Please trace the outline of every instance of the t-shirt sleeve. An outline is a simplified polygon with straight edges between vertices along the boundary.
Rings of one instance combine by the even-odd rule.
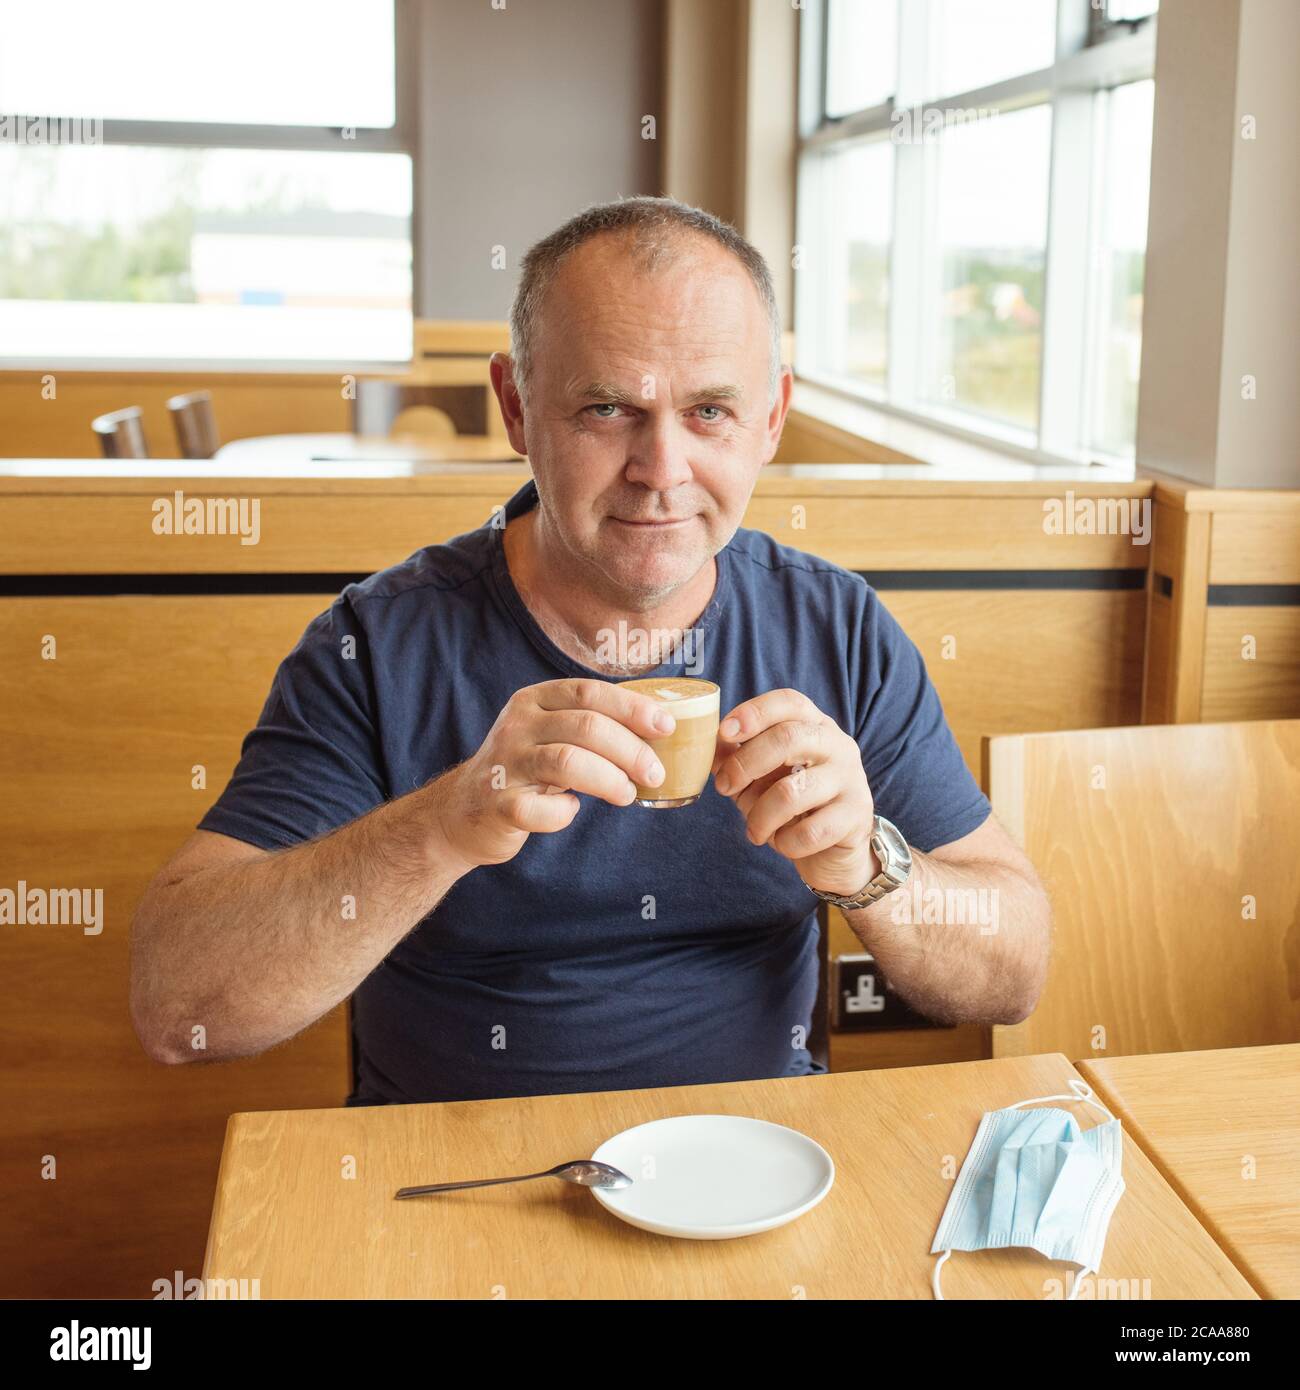
[[[960,753],[919,650],[870,588],[863,625],[861,721],[855,733],[878,814],[896,824],[910,845],[928,852],[963,837],[981,826],[992,809]]]
[[[314,619],[277,671],[257,725],[244,738],[239,764],[221,795],[197,826],[270,850],[288,847],[323,835],[376,808],[387,799],[372,697],[373,683],[366,637],[346,589],[326,612]]]

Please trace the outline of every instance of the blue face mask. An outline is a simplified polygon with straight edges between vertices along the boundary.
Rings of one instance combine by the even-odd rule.
[[[999,1110],[985,1113],[945,1209],[930,1253],[944,1252],[934,1266],[932,1282],[936,1298],[942,1299],[939,1270],[954,1250],[970,1251],[1009,1247],[1033,1248],[1048,1258],[1079,1263],[1070,1298],[1077,1297],[1083,1275],[1098,1269],[1110,1217],[1125,1187],[1121,1174],[1121,1125],[1082,1080],[1070,1080],[1071,1094],[1036,1098]],[[1057,1107],[1034,1110],[1022,1109],[1048,1100],[1083,1101],[1104,1113],[1109,1121],[1082,1132],[1073,1114]]]

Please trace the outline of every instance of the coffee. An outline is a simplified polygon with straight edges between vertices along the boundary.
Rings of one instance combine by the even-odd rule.
[[[657,787],[637,786],[637,804],[656,809],[688,805],[696,801],[707,783],[716,751],[720,712],[720,689],[710,681],[681,677],[659,678],[649,677],[620,682],[623,687],[651,697],[665,706],[677,721],[674,732],[662,738],[648,741],[665,770],[665,780]]]

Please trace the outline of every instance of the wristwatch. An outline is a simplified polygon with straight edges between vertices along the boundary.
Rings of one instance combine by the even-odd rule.
[[[844,910],[859,910],[876,902],[903,885],[909,877],[912,866],[912,855],[906,840],[896,826],[884,818],[876,815],[873,821],[873,833],[870,842],[883,870],[853,897],[843,897],[827,891],[810,888],[816,896]]]

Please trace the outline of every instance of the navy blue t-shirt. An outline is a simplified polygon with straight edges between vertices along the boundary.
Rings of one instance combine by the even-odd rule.
[[[664,1086],[797,1075],[818,1071],[806,1046],[818,976],[816,899],[783,855],[747,840],[741,813],[710,784],[689,808],[616,807],[587,795],[568,829],[530,836],[513,861],[474,869],[379,964],[352,996],[359,1082],[349,1104],[401,1103]],[[606,678],[561,652],[532,617],[510,579],[499,521],[427,549],[344,590],[281,664],[257,727],[247,735],[236,772],[199,827],[273,851],[316,838],[416,788],[475,753],[510,696],[521,687],[571,676]],[[716,589],[694,632],[705,661],[688,669],[689,646],[649,675],[703,674],[720,686],[723,713],[746,698],[787,686],[801,691],[857,740],[877,809],[923,852],[951,842],[980,827],[991,810],[959,753],[920,654],[864,579],[743,527],[717,556]],[[531,480],[506,505],[507,522],[537,503]]]

